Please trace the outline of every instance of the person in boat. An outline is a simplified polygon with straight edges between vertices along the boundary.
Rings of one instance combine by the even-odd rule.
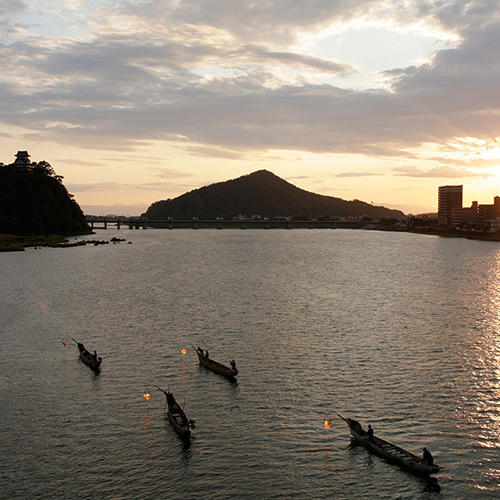
[[[373,434],[374,436],[373,430],[370,424],[369,423],[367,433],[369,441],[372,441],[373,439]]]
[[[205,358],[208,359],[209,359],[209,353],[207,349],[205,352]]]
[[[232,370],[236,370],[236,364],[234,360],[231,360],[230,365]]]
[[[97,358],[98,360],[97,355],[97,354],[95,350],[94,351],[93,356],[95,361],[97,362]]]
[[[164,391],[164,392],[166,396],[167,402],[169,406],[169,409],[175,406],[176,404],[175,398],[173,396],[170,392]]]
[[[434,461],[433,457],[429,451],[424,446],[423,451],[423,455],[422,459],[423,463],[427,465],[432,466]]]

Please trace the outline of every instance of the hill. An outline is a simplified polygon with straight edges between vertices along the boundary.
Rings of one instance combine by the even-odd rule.
[[[83,213],[78,204],[67,191],[62,182],[62,177],[56,175],[50,165],[46,162],[40,162],[28,170],[21,170],[13,166],[6,166],[0,167],[0,233],[17,234],[86,234],[91,232],[88,226]]]
[[[335,216],[366,216],[374,218],[400,218],[404,216],[403,212],[369,204],[358,200],[348,201],[334,197],[320,195],[300,189],[266,170],[260,170],[233,180],[217,183],[188,192],[176,198],[154,202],[144,214],[149,219],[165,220],[169,217],[180,218],[190,218],[194,216],[204,219],[214,219],[218,217],[230,218],[243,214],[248,216],[257,215],[269,217],[282,216],[306,216],[310,217]]]

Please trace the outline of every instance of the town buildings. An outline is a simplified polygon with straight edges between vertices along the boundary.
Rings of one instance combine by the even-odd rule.
[[[473,201],[470,207],[462,207],[463,185],[457,186],[440,186],[438,190],[438,224],[439,226],[469,229],[495,229],[500,227],[500,196],[495,196],[492,204],[479,204],[477,201]]]

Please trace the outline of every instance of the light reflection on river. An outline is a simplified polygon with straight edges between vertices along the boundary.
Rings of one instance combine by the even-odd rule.
[[[493,243],[408,234],[341,230],[175,230],[99,231],[98,238],[126,237],[132,244],[34,250],[0,255],[2,339],[1,352],[0,497],[139,498],[487,498],[500,495],[500,245]],[[375,433],[417,453],[426,445],[445,469],[437,477],[440,490],[357,447],[350,447],[348,429],[335,415],[336,411],[373,425]],[[155,384],[171,389],[197,426],[191,447],[184,446],[163,418],[164,401]],[[235,357],[241,374],[236,385],[202,368],[191,350],[184,356],[180,350],[193,344],[207,348],[214,358],[227,363]],[[103,355],[103,373],[98,377],[77,360],[75,345],[62,346],[72,336]],[[324,418],[332,418],[332,430],[323,429]],[[153,397],[147,402],[141,395],[149,391]]]

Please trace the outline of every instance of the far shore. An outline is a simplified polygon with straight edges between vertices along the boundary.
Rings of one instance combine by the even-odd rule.
[[[88,244],[98,245],[107,243],[110,241],[101,240],[83,240],[72,243],[69,242],[68,238],[90,233],[66,235],[53,234],[47,235],[24,235],[0,234],[0,252],[22,251],[26,248],[31,247],[39,247],[62,248],[87,245]],[[393,225],[373,225],[369,226],[348,227],[351,229],[360,229],[376,231],[396,232],[400,232],[429,235],[451,238],[462,238],[485,241],[500,242],[500,231],[493,232],[446,230],[441,230],[436,228],[422,227],[415,227],[411,228]],[[215,224],[210,226],[200,225],[199,229],[206,228],[215,228]],[[122,239],[113,238],[109,240],[113,243],[123,241]],[[327,227],[319,225],[315,228],[322,229]],[[288,228],[293,229],[293,223]],[[232,229],[238,229],[235,225]],[[241,230],[247,227],[240,227]],[[182,227],[187,229],[187,226]]]

